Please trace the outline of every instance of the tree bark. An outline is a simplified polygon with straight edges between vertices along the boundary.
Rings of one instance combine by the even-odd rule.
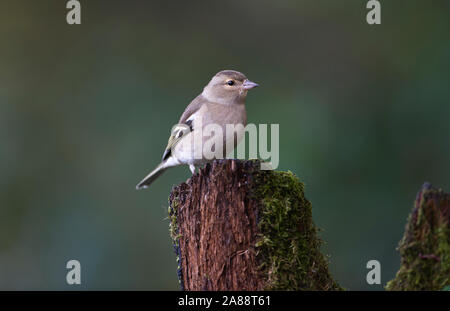
[[[173,188],[169,200],[170,228],[178,263],[178,274],[181,288],[185,290],[337,290],[341,289],[330,275],[326,258],[320,251],[321,240],[317,236],[317,229],[312,221],[311,204],[304,198],[303,185],[291,172],[260,171],[260,161],[219,160],[207,165],[185,183]]]
[[[386,290],[450,290],[450,194],[445,193],[440,189],[433,188],[429,183],[425,183],[417,195],[414,208],[408,219],[404,236],[400,242],[398,249],[401,255],[401,265],[396,277],[387,284]]]

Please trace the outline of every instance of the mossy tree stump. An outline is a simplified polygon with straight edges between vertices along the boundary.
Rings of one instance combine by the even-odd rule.
[[[440,189],[433,188],[429,183],[425,183],[417,195],[414,208],[408,219],[404,236],[399,244],[399,249],[401,256],[401,265],[396,277],[387,284],[386,290],[450,290],[450,194],[445,193]]]
[[[317,230],[312,220],[311,203],[304,198],[303,185],[291,172],[261,171],[259,161],[220,160],[207,165],[185,183],[183,183],[172,190],[169,200],[170,227],[178,262],[178,272],[181,288],[187,290],[336,290],[341,289],[330,275],[326,258],[320,251],[321,240],[317,236]]]

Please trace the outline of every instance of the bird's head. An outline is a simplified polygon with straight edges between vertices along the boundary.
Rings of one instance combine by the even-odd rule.
[[[215,75],[204,89],[202,94],[210,101],[225,104],[244,103],[248,90],[253,89],[259,85],[247,79],[245,75],[240,72],[232,70],[224,70],[219,72]]]

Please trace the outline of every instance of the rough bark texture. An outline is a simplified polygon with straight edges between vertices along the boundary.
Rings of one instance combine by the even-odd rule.
[[[330,276],[326,259],[319,250],[321,242],[316,233],[317,230],[312,220],[311,205],[304,197],[302,184],[291,172],[259,171],[260,163],[256,161],[222,160],[207,165],[185,183],[173,188],[169,201],[170,227],[178,262],[178,272],[181,288],[187,290],[303,290],[336,290],[341,288]]]
[[[399,245],[399,249],[401,256],[401,266],[395,278],[386,285],[387,290],[450,290],[450,214],[450,194],[446,194],[440,189],[433,188],[429,183],[425,183],[419,192],[416,199],[414,208],[408,219],[404,236]]]

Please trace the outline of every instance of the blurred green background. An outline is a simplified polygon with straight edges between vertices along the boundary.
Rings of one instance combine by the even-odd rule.
[[[222,69],[237,69],[262,86],[249,94],[247,108],[249,123],[280,123],[280,170],[292,170],[306,185],[306,196],[312,201],[314,221],[323,229],[324,251],[330,255],[332,273],[343,286],[351,290],[381,290],[381,285],[368,286],[366,282],[366,262],[376,258],[381,264],[383,285],[396,274],[400,258],[395,249],[401,237],[417,191],[425,180],[450,192],[450,1],[382,1],[382,25],[370,27],[366,22],[366,1],[309,0],[305,1],[110,1],[82,0],[82,25],[69,26],[66,22],[66,1],[0,0],[0,289],[15,290],[125,289],[178,290],[175,258],[168,232],[167,199],[172,186],[186,180],[190,174],[187,167],[174,168],[162,176],[149,190],[135,191],[135,184],[159,163],[171,126],[176,123],[183,110],[216,72]],[[66,261],[76,259],[81,262],[82,284],[74,287],[66,284]]]

